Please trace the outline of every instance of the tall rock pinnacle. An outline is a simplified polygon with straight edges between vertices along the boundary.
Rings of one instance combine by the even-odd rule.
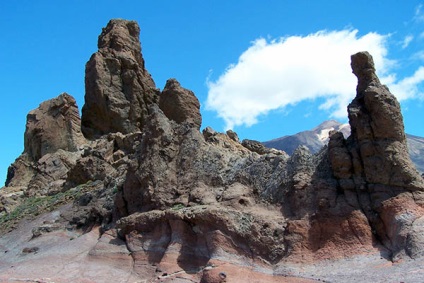
[[[348,107],[348,112],[352,133],[352,137],[357,148],[361,161],[363,167],[362,171],[367,183],[376,184],[380,184],[411,189],[423,188],[422,179],[418,173],[409,157],[408,153],[403,121],[400,106],[394,95],[390,93],[387,87],[381,84],[376,74],[372,57],[368,52],[360,52],[352,56],[352,70],[358,79],[357,94],[355,98]]]
[[[326,272],[334,273],[335,268],[346,266],[346,260],[337,265],[337,258],[348,259],[354,268],[341,269],[339,278],[330,281],[342,281],[347,278],[357,279],[359,274],[374,273],[378,265],[380,274],[389,269],[383,257],[397,263],[402,269],[408,258],[420,259],[410,266],[415,270],[424,258],[424,182],[409,158],[400,106],[395,97],[378,79],[371,55],[365,51],[352,55],[352,71],[358,77],[357,95],[348,107],[351,135],[346,140],[341,132],[331,131],[329,145],[316,154],[311,154],[306,147],[298,147],[290,157],[285,152],[266,148],[258,142],[244,139],[241,144],[235,132],[219,133],[208,127],[201,133],[200,103],[193,92],[181,86],[177,79],[169,79],[161,93],[144,67],[139,40],[139,26],[133,21],[111,20],[99,36],[98,49],[86,65],[86,96],[81,120],[74,98],[66,93],[43,103],[28,114],[25,135],[25,150],[10,167],[5,188],[0,189],[0,263],[0,278],[30,278],[50,276],[51,280],[77,282],[82,280],[109,281],[115,277],[152,282],[158,279],[168,282],[178,278],[181,282],[278,282],[286,280],[282,275],[299,274],[302,279],[316,277],[315,271],[331,262]],[[47,268],[66,244],[67,250],[59,255],[63,266],[79,257],[76,269],[87,268],[88,274],[70,274],[66,268]],[[364,266],[363,258],[367,264],[364,272],[346,275],[346,270]],[[17,229],[4,238],[1,232],[15,225]],[[101,267],[107,274],[99,280],[97,271]],[[376,281],[373,274],[364,281]],[[43,271],[33,264],[38,260]],[[21,268],[10,268],[18,263]]]
[[[144,124],[144,120],[147,115],[148,105],[158,100],[158,91],[153,80],[144,65],[139,38],[140,29],[137,23],[132,21],[114,19],[104,28],[98,40],[98,52],[94,53],[86,65],[85,89],[86,87],[85,104],[82,110],[82,132],[88,138],[93,138],[113,132],[129,133],[139,131]]]
[[[392,259],[401,258],[406,254],[411,257],[415,257],[420,254],[424,245],[424,238],[421,233],[415,232],[423,228],[423,213],[421,196],[424,190],[424,182],[409,157],[406,138],[400,105],[395,97],[386,86],[381,84],[376,74],[372,57],[368,52],[360,52],[351,56],[351,64],[353,72],[358,77],[357,94],[348,107],[348,113],[351,130],[351,135],[346,141],[340,132],[332,133],[329,144],[329,156],[334,177],[338,180],[338,185],[346,196],[346,201],[353,207],[359,208],[364,214],[377,239],[390,250]]]

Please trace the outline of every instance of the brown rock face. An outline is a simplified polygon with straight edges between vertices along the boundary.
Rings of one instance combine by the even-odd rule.
[[[83,110],[82,131],[89,140],[85,140],[79,130],[78,110],[72,97],[65,94],[43,104],[29,114],[25,139],[25,151],[9,169],[8,188],[0,190],[0,232],[7,216],[14,216],[27,208],[14,209],[23,203],[30,208],[43,202],[45,211],[58,208],[58,204],[67,204],[50,215],[55,217],[54,231],[50,231],[40,215],[41,226],[32,231],[31,245],[18,243],[19,252],[0,251],[1,259],[8,263],[1,274],[10,274],[9,262],[24,264],[17,274],[19,280],[29,277],[25,266],[34,274],[41,274],[35,260],[24,261],[20,254],[24,248],[28,257],[54,261],[56,257],[45,257],[49,248],[54,256],[63,244],[50,245],[51,238],[60,237],[72,251],[64,258],[84,264],[90,262],[88,275],[97,276],[96,266],[110,266],[129,281],[200,282],[280,282],[293,274],[302,274],[306,263],[360,256],[376,255],[391,260],[424,257],[424,182],[409,160],[399,102],[377,78],[371,56],[365,51],[352,56],[352,69],[358,80],[357,95],[348,108],[352,134],[347,140],[340,132],[332,132],[328,147],[315,154],[301,146],[290,156],[283,152],[266,148],[261,143],[251,140],[240,142],[235,132],[219,133],[208,127],[200,133],[201,117],[197,98],[174,79],[168,80],[163,92],[159,93],[145,68],[138,39],[139,29],[135,22],[112,19],[99,37],[98,50],[87,63],[85,104]],[[80,272],[70,276],[68,268],[46,272],[57,281],[80,281]],[[72,229],[78,236],[75,244],[63,235]],[[327,281],[346,282],[345,277],[331,278]],[[85,243],[84,251],[74,251]],[[0,249],[6,248],[0,236]],[[6,243],[15,239],[11,235]]]
[[[24,141],[24,153],[27,153],[29,157],[32,161],[37,161],[43,156],[48,153],[53,153],[60,149],[73,152],[77,150],[85,142],[80,129],[80,120],[78,108],[75,99],[68,94],[64,93],[56,98],[43,102],[39,107],[28,114]]]
[[[85,81],[86,85],[85,104],[82,110],[82,130],[85,136],[90,139],[114,132],[119,132],[126,134],[139,131],[145,123],[145,119],[148,113],[148,105],[158,100],[158,92],[150,75],[144,66],[139,39],[140,28],[136,22],[123,20],[111,20],[99,36],[98,45],[99,51],[92,55],[86,66],[86,76]]]
[[[352,131],[351,135],[346,141],[340,132],[332,133],[329,144],[329,157],[333,171],[333,176],[338,180],[338,184],[344,193],[349,204],[363,211],[375,233],[376,238],[392,252],[392,258],[401,257],[405,253],[411,256],[417,253],[417,246],[423,245],[423,238],[413,231],[422,229],[420,222],[414,222],[422,216],[421,201],[424,188],[424,181],[415,168],[409,157],[400,106],[394,95],[390,93],[387,87],[381,84],[375,73],[374,64],[371,55],[367,52],[360,52],[352,56],[352,71],[358,77],[357,95],[348,107],[349,118]],[[411,226],[420,226],[415,228],[411,230]],[[405,208],[400,208],[401,202]],[[413,245],[410,239],[414,239]]]
[[[366,52],[360,52],[352,56],[352,66],[353,72],[358,78],[357,96],[348,107],[349,117],[352,133],[352,138],[358,150],[359,157],[363,163],[363,168],[357,168],[355,173],[358,177],[363,174],[367,183],[376,183],[393,186],[404,187],[410,189],[424,189],[421,177],[416,170],[408,154],[403,122],[403,118],[400,110],[400,106],[394,95],[390,93],[387,87],[381,84],[375,73],[374,63],[370,54]]]
[[[87,142],[81,132],[80,127],[81,123],[78,109],[75,99],[68,94],[64,93],[55,98],[44,102],[36,109],[31,111],[27,116],[27,121],[24,139],[25,146],[23,154],[9,167],[8,176],[6,182],[6,186],[17,187],[21,187],[26,195],[43,195],[60,191],[67,177],[68,170],[73,167],[79,154],[78,153],[79,148]]]
[[[166,83],[165,87],[160,96],[159,105],[160,108],[168,118],[178,123],[186,122],[190,124],[199,129],[201,125],[202,119],[200,113],[200,104],[193,92],[182,87],[177,80],[173,79],[169,79]]]

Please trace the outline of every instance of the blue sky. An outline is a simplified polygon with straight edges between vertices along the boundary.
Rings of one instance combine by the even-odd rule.
[[[5,0],[0,2],[0,24],[2,28],[0,44],[0,92],[3,106],[0,112],[1,132],[0,184],[4,183],[8,167],[23,150],[23,137],[27,113],[44,101],[66,91],[75,97],[80,108],[84,103],[84,67],[91,54],[97,50],[97,36],[112,17],[136,20],[141,28],[142,51],[147,67],[159,88],[163,88],[168,78],[176,78],[185,87],[194,91],[202,104],[203,127],[210,126],[219,131],[231,127],[242,137],[263,141],[313,128],[321,122],[333,118],[346,123],[346,105],[353,97],[356,80],[349,67],[350,53],[369,49],[375,59],[379,75],[401,102],[407,133],[424,137],[424,84],[424,8],[422,1],[368,0],[349,1],[333,0],[324,1],[312,0],[289,1],[279,0],[257,1],[250,0],[240,1],[217,0],[205,1],[186,0],[152,1],[78,1],[27,0],[19,1]]]

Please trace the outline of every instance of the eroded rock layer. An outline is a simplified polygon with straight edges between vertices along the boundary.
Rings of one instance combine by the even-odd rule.
[[[328,147],[313,155],[304,147],[299,147],[290,157],[284,152],[266,148],[258,142],[250,140],[240,142],[235,132],[219,133],[208,127],[201,132],[200,104],[193,92],[184,88],[174,79],[168,80],[162,93],[157,88],[144,66],[139,40],[139,27],[135,22],[112,19],[99,37],[98,50],[87,63],[86,78],[86,94],[81,125],[83,134],[90,140],[85,140],[78,129],[78,113],[73,99],[68,94],[45,103],[29,114],[24,153],[11,166],[7,186],[0,191],[0,212],[3,217],[9,215],[30,197],[44,199],[47,194],[73,203],[66,210],[62,209],[55,228],[87,232],[99,225],[100,241],[90,253],[100,259],[115,242],[119,251],[124,243],[132,261],[131,278],[172,280],[178,277],[181,282],[233,282],[240,270],[272,283],[272,276],[288,275],[287,264],[314,262],[318,260],[343,258],[377,252],[389,260],[421,257],[424,251],[423,182],[408,157],[400,107],[395,98],[376,76],[371,56],[364,51],[352,56],[352,69],[358,80],[357,96],[348,107],[352,136],[346,140],[341,133],[332,133]],[[61,130],[56,140],[38,129],[51,124],[58,124]],[[127,264],[121,253],[116,260]],[[50,209],[55,209],[61,202],[54,202]]]
[[[349,120],[352,132],[350,137],[346,141],[341,133],[333,133],[330,138],[329,153],[334,175],[338,181],[339,186],[346,193],[353,194],[357,198],[351,203],[365,214],[377,238],[382,243],[396,256],[403,253],[415,254],[417,250],[423,243],[424,238],[410,235],[411,230],[407,228],[418,224],[422,215],[422,193],[424,189],[423,179],[415,168],[409,156],[400,106],[394,95],[390,93],[387,87],[381,84],[376,74],[372,57],[368,52],[360,52],[352,56],[352,69],[358,80],[357,93],[355,99],[348,105]]]

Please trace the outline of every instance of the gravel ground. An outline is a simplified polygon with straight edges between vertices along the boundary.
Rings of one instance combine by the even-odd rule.
[[[391,262],[384,258],[379,254],[372,254],[370,255],[361,255],[345,259],[337,260],[328,260],[308,265],[303,265],[279,266],[276,270],[276,274],[288,274],[295,276],[317,280],[323,282],[339,282],[348,283],[367,282],[378,283],[382,282],[401,283],[424,282],[424,258],[414,260],[410,259],[405,259],[395,263]]]

